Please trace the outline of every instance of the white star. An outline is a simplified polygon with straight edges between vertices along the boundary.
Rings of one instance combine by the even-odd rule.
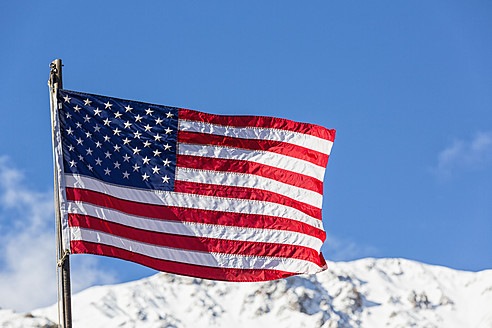
[[[71,114],[67,112],[66,114],[66,118],[69,119],[73,116]]]
[[[161,136],[158,134],[157,133],[154,137],[155,141],[160,141],[162,137],[163,136]]]
[[[111,158],[111,154],[112,155],[108,150],[105,154],[106,159],[107,158]]]
[[[107,168],[104,170],[105,174],[106,175],[110,175],[111,170],[108,168]]]
[[[123,138],[124,145],[126,145],[130,143],[132,141],[130,139],[126,138],[124,140]]]
[[[163,183],[169,183],[170,178],[166,175],[163,177],[162,176]]]
[[[136,147],[131,150],[133,150],[133,154],[139,154],[139,151],[140,153],[141,149],[139,149]]]
[[[141,160],[143,160],[143,164],[148,164],[149,163],[151,159],[146,156],[146,157]]]
[[[90,118],[87,114],[84,118],[84,122],[89,122],[91,118],[91,116]]]
[[[102,144],[98,141],[96,141],[96,148],[101,148]]]
[[[124,173],[123,171],[123,176],[125,179],[129,179],[129,175],[130,175],[126,170]]]
[[[143,143],[144,147],[150,147],[151,145],[152,144],[148,141],[146,141]]]
[[[70,102],[71,98],[67,95],[64,97],[65,102],[71,103]]]
[[[121,148],[121,146],[120,146],[116,144],[117,145],[113,145],[115,146],[113,147],[115,152],[119,152]]]
[[[92,101],[88,99],[87,99],[85,100],[84,101],[84,105],[86,106],[90,105]]]
[[[130,105],[127,106],[123,108],[127,109],[126,110],[126,112],[132,112],[130,111],[134,108],[130,107]]]
[[[114,134],[120,136],[118,135],[122,132],[117,128],[113,130]]]
[[[173,130],[168,127],[165,129],[166,134],[170,134]]]
[[[73,145],[69,145],[68,147],[69,151],[74,151],[74,146]]]
[[[138,122],[142,120],[144,118],[142,117],[141,116],[137,114],[137,116],[135,116],[135,121]]]
[[[135,163],[135,165],[132,167],[134,171],[138,171],[140,168],[141,167],[137,165],[137,163]]]
[[[114,167],[115,169],[119,169],[121,165],[118,161],[114,163]]]
[[[82,128],[82,124],[79,122],[77,122],[76,125],[77,128],[80,129]]]
[[[102,111],[98,109],[100,108],[96,108],[94,111],[94,115],[96,116],[100,116],[100,114]]]
[[[162,125],[160,124],[164,121],[159,117],[155,120],[156,123],[154,124],[158,125]]]
[[[171,162],[171,160],[170,162],[167,158],[163,161],[163,165],[165,166],[169,166]]]
[[[131,124],[128,120],[125,124],[124,122],[124,128],[130,128],[132,124],[132,122]]]
[[[68,130],[67,129],[67,134],[70,135],[74,132],[73,131],[70,126]]]
[[[111,108],[112,104],[109,103],[109,100],[108,102],[103,105],[105,105],[105,109]]]
[[[90,171],[93,171],[93,168],[89,163],[88,168]]]
[[[157,149],[154,151],[153,152],[155,157],[160,156],[161,152]]]
[[[170,118],[174,116],[174,114],[173,114],[169,111],[170,112],[166,113],[167,118]]]
[[[105,142],[109,142],[110,141],[110,137],[106,135],[105,137],[104,135],[104,138]]]
[[[118,118],[122,116],[122,115],[119,111],[115,113],[115,118]]]
[[[76,165],[76,162],[73,160],[68,163],[70,163],[70,167],[72,167]]]
[[[134,138],[136,138],[140,139],[141,133],[138,131],[137,130],[134,134]]]
[[[75,112],[79,112],[81,108],[77,105],[73,108]]]
[[[154,174],[158,174],[160,170],[160,167],[159,169],[156,165],[153,169],[152,167],[153,173]]]
[[[91,148],[87,148],[89,149],[86,149],[86,155],[92,155],[93,150]]]
[[[171,146],[170,145],[166,143],[164,146],[164,150],[170,150],[171,148]]]
[[[94,125],[94,130],[95,132],[99,132],[101,128],[97,125],[95,127]]]
[[[148,115],[152,116],[153,110],[152,111],[149,107],[146,111],[146,115]]]
[[[150,176],[148,176],[145,172],[143,176],[142,174],[142,177],[143,181],[147,181]]]
[[[89,138],[93,135],[88,131],[84,134],[86,134],[86,138]]]
[[[82,160],[83,162],[84,158],[83,156],[79,154],[78,157],[81,162]]]
[[[79,138],[77,139],[76,140],[78,145],[81,145],[83,142],[84,141],[80,138]]]
[[[145,127],[144,127],[146,132],[150,131],[152,128],[148,123]]]
[[[109,126],[111,122],[109,118],[106,118],[104,121],[104,125],[105,125]]]
[[[97,166],[98,164],[100,166],[102,162],[102,160],[98,157],[95,161]]]
[[[125,156],[123,158],[125,162],[130,162],[128,161],[132,158],[131,157],[127,155],[129,154],[125,154]]]

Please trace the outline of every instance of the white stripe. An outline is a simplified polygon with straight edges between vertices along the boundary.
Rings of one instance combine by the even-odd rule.
[[[289,143],[307,148],[312,149],[325,154],[330,154],[333,142],[331,141],[307,134],[285,130],[269,128],[247,127],[241,128],[188,120],[180,119],[178,129],[184,131],[204,133],[232,137],[247,139],[267,140],[278,141]]]
[[[309,176],[322,181],[325,173],[325,168],[303,160],[276,153],[264,151],[251,150],[228,147],[212,145],[202,145],[179,143],[178,148],[178,154],[185,155],[225,159],[242,160],[271,166]]]
[[[303,222],[319,229],[323,229],[321,220],[312,217],[294,208],[274,203],[260,201],[236,199],[232,198],[208,196],[174,192],[135,189],[103,182],[94,178],[73,174],[66,174],[66,187],[83,188],[99,192],[122,199],[142,203],[208,210],[226,212],[255,214],[279,217]]]
[[[303,246],[319,251],[322,245],[322,241],[315,237],[297,232],[292,231],[238,227],[188,222],[175,221],[149,218],[127,214],[116,210],[87,203],[69,201],[68,213],[87,215],[134,228],[149,231],[176,235],[220,239],[238,241],[269,243]]]
[[[319,266],[309,261],[289,258],[263,257],[203,252],[186,250],[162,246],[151,245],[119,237],[102,232],[76,227],[71,227],[71,236],[73,241],[78,240],[106,245],[126,250],[143,255],[158,259],[203,266],[238,269],[266,269],[279,270],[294,273],[316,273],[322,270]]]
[[[319,208],[322,206],[322,195],[313,191],[286,184],[272,179],[256,175],[232,172],[223,172],[208,170],[202,170],[190,168],[177,167],[176,170],[175,180],[190,182],[210,184],[252,188],[264,190],[277,193],[293,199],[313,206]]]

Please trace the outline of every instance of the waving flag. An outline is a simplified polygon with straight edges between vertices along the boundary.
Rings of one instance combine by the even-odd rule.
[[[55,129],[55,149],[60,189],[64,247],[72,253],[88,253],[125,259],[162,271],[209,279],[233,281],[259,281],[276,279],[302,273],[316,273],[327,267],[319,249],[326,238],[321,219],[321,212],[324,174],[335,133],[320,126],[271,117],[213,115],[196,111],[62,90],[58,90]]]

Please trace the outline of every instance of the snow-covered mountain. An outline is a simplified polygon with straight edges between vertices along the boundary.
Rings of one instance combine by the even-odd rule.
[[[117,285],[92,287],[73,296],[74,327],[241,327],[294,327],[401,327],[492,328],[492,269],[476,273],[459,271],[402,259],[364,259],[351,262],[328,262],[329,269],[317,275],[295,277],[263,283],[227,283],[182,277],[162,273],[142,280]],[[48,327],[58,320],[55,306],[34,311],[26,316],[7,310],[0,310],[0,327]]]

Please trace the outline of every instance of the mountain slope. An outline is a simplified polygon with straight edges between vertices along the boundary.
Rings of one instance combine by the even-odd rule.
[[[459,271],[401,259],[365,259],[352,262],[330,262],[328,270],[318,275],[293,277],[264,283],[231,283],[210,281],[176,276],[162,273],[137,281],[118,285],[93,287],[73,296],[73,314],[75,327],[284,327],[455,327],[492,328],[492,269],[476,273]],[[33,311],[35,317],[45,317],[57,322],[56,306]]]

